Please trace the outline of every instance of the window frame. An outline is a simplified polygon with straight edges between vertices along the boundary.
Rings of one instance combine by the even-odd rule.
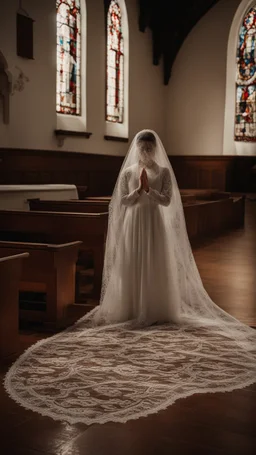
[[[124,70],[123,74],[124,78],[123,87],[124,91],[123,106],[123,123],[111,122],[107,120],[107,77],[107,55],[108,51],[107,34],[108,32],[107,21],[109,10],[109,6],[106,12],[106,38],[105,47],[106,51],[105,53],[106,57],[105,64],[105,127],[105,133],[104,137],[113,138],[119,138],[123,140],[127,140],[129,135],[129,33],[128,18],[125,0],[115,0],[118,4],[120,8],[121,12],[122,24],[123,46],[124,64]]]
[[[86,90],[86,67],[87,45],[87,21],[86,0],[80,0],[81,27],[81,49],[80,53],[81,57],[81,62],[80,91],[81,89],[80,100],[81,111],[80,115],[76,115],[60,113],[56,112],[56,130],[64,131],[65,130],[69,131],[86,132],[87,126],[87,110],[86,101],[87,97]],[[57,80],[57,57],[56,59],[56,82]],[[57,39],[57,27],[56,29],[56,41]],[[56,54],[57,52],[57,42],[56,44]],[[56,87],[56,94],[57,92],[57,85]]]

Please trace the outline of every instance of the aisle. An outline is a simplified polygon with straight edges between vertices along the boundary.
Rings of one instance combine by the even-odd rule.
[[[245,225],[244,229],[238,229],[221,236],[206,243],[193,251],[205,288],[215,303],[242,322],[256,328],[256,202],[246,200]]]

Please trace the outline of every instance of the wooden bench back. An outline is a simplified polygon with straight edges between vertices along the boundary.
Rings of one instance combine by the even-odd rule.
[[[29,202],[30,210],[35,211],[49,211],[64,212],[87,213],[104,213],[108,211],[108,207],[109,203],[107,200],[98,201],[90,200],[68,200],[62,201],[50,200],[31,199]]]
[[[10,211],[2,210],[0,213],[0,240],[25,241],[45,243],[62,243],[80,240],[88,244],[92,244],[99,238],[105,237],[107,228],[108,213],[69,213],[38,211]]]

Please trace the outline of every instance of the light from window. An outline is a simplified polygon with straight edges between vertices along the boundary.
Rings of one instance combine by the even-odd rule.
[[[124,101],[124,48],[122,28],[122,22],[121,11],[117,1],[111,0],[108,12],[107,21],[107,65],[106,110],[106,120],[115,123],[123,123]]]
[[[237,52],[236,106],[235,127],[235,141],[256,141],[256,7],[252,7],[244,18],[240,29]]]
[[[56,98],[56,112],[62,114],[77,115],[81,115],[81,19],[80,0],[56,0],[57,26],[57,63]]]

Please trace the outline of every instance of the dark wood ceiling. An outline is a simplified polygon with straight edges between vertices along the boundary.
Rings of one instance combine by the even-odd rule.
[[[139,8],[139,29],[143,32],[149,27],[152,32],[152,42],[153,64],[158,65],[162,57],[164,72],[164,84],[168,84],[171,74],[172,66],[176,56],[183,42],[191,30],[206,12],[215,4],[220,0],[183,0],[179,1],[171,0],[138,0]]]

